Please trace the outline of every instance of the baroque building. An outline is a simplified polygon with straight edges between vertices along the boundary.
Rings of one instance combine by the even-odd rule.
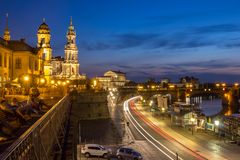
[[[80,75],[79,70],[80,69],[80,65],[78,61],[78,49],[76,43],[76,32],[72,23],[72,18],[71,18],[66,37],[67,39],[67,43],[65,46],[65,59],[63,63],[62,64],[62,72],[59,76],[64,79],[69,79],[73,80],[78,79],[86,79],[86,76],[82,75]]]
[[[44,76],[48,83],[49,83],[51,78],[52,72],[52,67],[51,63],[52,55],[52,49],[50,43],[51,38],[49,26],[45,23],[45,19],[43,19],[43,22],[39,27],[37,35],[37,47],[39,50],[39,59],[43,59],[44,60],[43,65],[43,72]]]
[[[38,29],[37,36],[37,46],[33,47],[26,43],[25,39],[16,40],[12,40],[10,34],[8,23],[8,14],[6,17],[6,26],[4,31],[3,38],[0,37],[0,88],[3,88],[7,83],[11,84],[16,83],[20,83],[20,84],[24,82],[24,76],[28,76],[28,80],[27,84],[35,84],[39,83],[40,78],[45,78],[45,80],[51,79],[51,64],[52,50],[50,44],[50,31],[48,26],[44,21]]]
[[[19,83],[23,84],[25,76],[29,76],[29,80],[24,84],[39,84],[41,79],[45,79],[45,84],[50,84],[52,79],[85,80],[87,76],[79,74],[79,69],[80,65],[78,61],[78,49],[76,43],[76,32],[72,23],[72,18],[68,29],[66,37],[67,37],[67,43],[65,46],[65,58],[59,57],[52,58],[51,37],[50,30],[44,19],[42,23],[39,27],[37,31],[37,46],[33,47],[27,43],[26,43],[25,39],[16,40],[12,40],[11,37],[8,25],[8,14],[6,17],[6,25],[3,37],[0,37],[0,89],[4,87],[7,83],[11,84],[15,83]]]

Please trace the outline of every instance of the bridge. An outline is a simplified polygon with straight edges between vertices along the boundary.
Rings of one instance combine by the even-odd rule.
[[[183,88],[165,89],[148,89],[140,90],[136,88],[123,88],[119,90],[119,93],[121,100],[125,100],[132,96],[138,95],[142,95],[145,99],[148,99],[157,94],[161,94],[163,95],[170,94],[173,102],[178,100],[185,101],[186,97],[186,96],[191,97],[204,96],[208,96],[213,95],[217,97],[223,98],[224,94],[228,93],[228,91],[227,90],[217,89],[195,89]]]

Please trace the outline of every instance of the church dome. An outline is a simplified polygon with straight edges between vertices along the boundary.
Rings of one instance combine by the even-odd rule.
[[[44,22],[39,26],[38,30],[39,34],[40,32],[43,33],[50,33],[50,30],[48,25]]]

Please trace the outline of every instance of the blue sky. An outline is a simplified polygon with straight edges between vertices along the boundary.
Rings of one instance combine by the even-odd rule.
[[[64,55],[64,45],[66,42],[66,33],[69,21],[71,15],[73,18],[73,23],[77,31],[77,42],[79,50],[80,71],[91,77],[101,75],[106,71],[110,69],[126,72],[129,79],[141,81],[145,80],[150,77],[154,77],[157,80],[168,77],[176,81],[182,76],[190,75],[198,77],[202,81],[209,81],[213,82],[220,81],[234,82],[240,80],[240,9],[239,11],[240,1],[236,0],[180,0],[84,0],[54,0],[48,1],[24,0],[20,1],[14,0],[1,0],[0,11],[0,31],[3,32],[5,25],[5,13],[9,13],[9,27],[13,39],[26,38],[27,42],[36,47],[36,35],[38,26],[42,23],[42,18],[46,18],[46,22],[49,26],[51,30],[52,40],[53,56]]]

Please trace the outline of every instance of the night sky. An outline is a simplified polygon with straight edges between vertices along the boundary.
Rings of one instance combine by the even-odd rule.
[[[59,55],[64,56],[64,46],[66,42],[66,33],[71,15],[73,18],[73,23],[77,32],[77,42],[79,50],[79,55],[80,69],[81,73],[86,73],[89,77],[100,76],[107,70],[120,70],[127,73],[127,77],[132,80],[143,81],[151,77],[157,80],[168,77],[173,81],[177,81],[182,76],[196,76],[203,82],[209,81],[211,82],[222,81],[231,82],[240,81],[240,0],[74,0],[51,0],[47,1],[33,0],[0,0],[0,31],[3,33],[5,26],[5,14],[9,12],[9,27],[12,39],[26,38],[26,41],[36,47],[36,35],[38,27],[44,17],[51,30],[53,54],[55,56]]]

